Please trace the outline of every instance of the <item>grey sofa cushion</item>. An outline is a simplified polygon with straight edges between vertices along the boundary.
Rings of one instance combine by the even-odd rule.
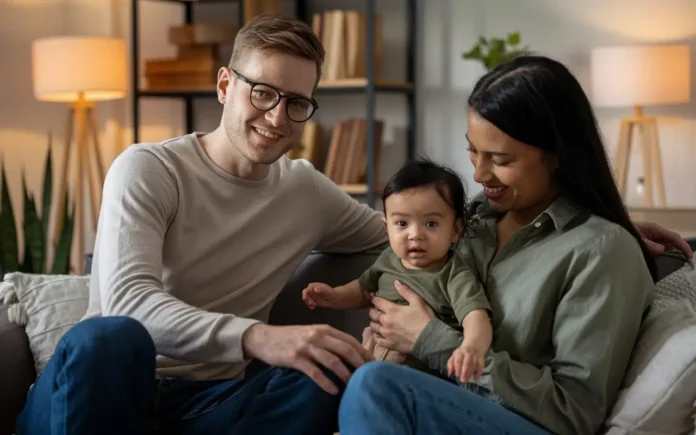
[[[372,252],[367,254],[353,255],[332,255],[313,253],[302,263],[279,297],[271,312],[270,322],[274,324],[299,324],[326,323],[348,332],[360,341],[363,327],[369,322],[366,310],[339,312],[325,309],[309,310],[301,300],[301,292],[308,282],[321,280],[333,285],[341,284],[356,278],[376,260],[379,252]],[[9,323],[6,312],[7,308],[0,304],[0,374],[0,435],[12,433],[15,419],[23,406],[27,391],[35,378],[33,360],[26,335],[20,326]],[[663,277],[683,266],[685,260],[677,254],[669,254],[658,257],[658,276]],[[92,257],[89,253],[85,258],[85,273],[90,273]],[[696,239],[690,241],[692,248],[696,249]]]
[[[670,274],[678,270],[684,266],[686,259],[682,254],[672,252],[659,256],[656,260],[658,281]],[[696,252],[696,239],[689,239],[689,243],[692,249]]]
[[[16,417],[22,409],[29,388],[36,376],[33,359],[29,346],[28,340],[23,328],[8,321],[7,307],[0,304],[0,435],[12,434]]]
[[[378,257],[380,251],[375,251],[359,255],[311,253],[296,271],[279,296],[270,314],[269,323],[280,325],[315,324],[327,324],[347,332],[361,341],[362,331],[369,321],[367,310],[355,310],[339,311],[321,308],[312,311],[302,302],[301,293],[309,282],[320,281],[332,285],[341,285],[359,277]]]

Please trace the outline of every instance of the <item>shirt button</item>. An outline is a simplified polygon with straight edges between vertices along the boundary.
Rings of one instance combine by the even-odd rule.
[[[539,222],[537,222],[533,225],[537,228],[539,228],[541,225],[541,223]]]

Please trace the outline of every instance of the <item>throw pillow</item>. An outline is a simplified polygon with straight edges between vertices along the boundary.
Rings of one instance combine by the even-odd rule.
[[[8,308],[8,317],[10,322],[24,326],[32,353],[37,374],[41,373],[53,354],[58,342],[65,332],[82,319],[87,309],[89,294],[89,276],[50,275],[30,274],[15,272],[4,275],[4,281],[0,283],[0,299]]]
[[[655,299],[641,328],[641,334],[632,355],[631,362],[616,402],[605,423],[608,435],[689,434],[694,432],[694,408],[696,401],[696,391],[693,387],[696,383],[696,339],[696,269],[693,261],[657,283]]]

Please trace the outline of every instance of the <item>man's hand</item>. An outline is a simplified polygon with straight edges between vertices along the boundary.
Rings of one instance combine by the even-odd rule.
[[[484,359],[485,355],[485,350],[478,347],[462,343],[453,353],[447,363],[448,373],[449,377],[455,375],[461,383],[465,383],[472,379],[477,379],[481,376],[485,363]]]
[[[323,283],[311,283],[302,291],[302,298],[306,305],[312,310],[317,307],[334,308],[338,308],[338,304],[336,303],[339,299],[339,294],[335,288]]]
[[[679,234],[653,222],[634,222],[634,225],[653,255],[660,255],[669,250],[676,249],[682,252],[688,260],[694,256],[692,250],[687,242]]]
[[[304,373],[312,379],[324,390],[330,394],[338,394],[339,389],[326,375],[322,370],[320,365],[336,374],[345,384],[352,373],[344,363],[350,364],[355,369],[374,358],[354,337],[326,325],[288,326],[275,326],[259,323],[248,328],[243,337],[242,342],[245,357],[258,359],[272,366],[294,368]]]

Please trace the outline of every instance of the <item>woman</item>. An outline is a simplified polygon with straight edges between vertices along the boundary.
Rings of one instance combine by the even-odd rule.
[[[485,198],[473,201],[470,235],[462,240],[461,254],[476,268],[493,307],[494,342],[487,356],[484,375],[463,385],[390,363],[372,362],[357,369],[346,388],[339,414],[341,435],[426,433],[431,434],[593,434],[598,431],[619,390],[643,316],[652,300],[656,262],[631,222],[617,190],[590,104],[577,80],[563,65],[544,57],[528,55],[498,66],[478,81],[469,100],[467,139],[476,182],[483,185]],[[414,293],[396,283],[397,288],[411,304],[402,308],[376,298],[370,316],[381,345],[415,356],[447,377],[446,361],[462,339],[461,333],[436,319],[425,303]]]

